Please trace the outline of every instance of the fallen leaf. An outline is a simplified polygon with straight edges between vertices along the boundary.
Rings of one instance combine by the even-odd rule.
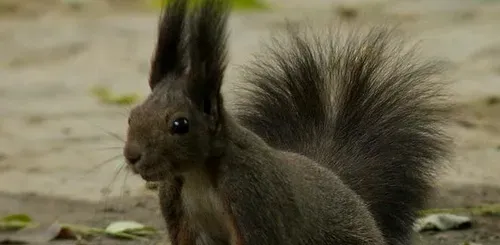
[[[461,216],[445,213],[440,214],[434,214],[418,219],[415,225],[414,229],[418,232],[426,231],[431,230],[441,231],[459,229],[464,229],[469,228],[472,224],[471,219],[465,216]]]
[[[77,237],[86,237],[95,236],[101,234],[106,234],[105,230],[103,229],[85,226],[81,225],[65,224],[61,224],[61,227],[67,231],[63,231],[72,233]]]
[[[32,222],[32,218],[25,214],[11,214],[13,215],[9,215],[2,218],[1,220],[6,222],[13,221],[31,222]]]
[[[0,221],[0,230],[16,230],[21,229],[27,227],[31,225],[35,225],[32,221],[31,217],[25,214],[13,214],[3,217]]]
[[[137,230],[143,229],[145,227],[144,225],[134,221],[118,221],[112,223],[106,227],[105,231],[109,233],[126,232],[126,231]]]
[[[136,103],[140,98],[141,97],[137,94],[132,93],[117,95],[112,93],[112,91],[108,88],[100,86],[96,86],[92,88],[90,92],[99,100],[99,102],[106,104],[121,105],[130,105]]]
[[[66,227],[59,224],[55,223],[48,229],[52,231],[55,236],[54,235],[53,239],[67,239],[78,240],[80,237],[76,232],[69,227]]]
[[[115,237],[127,239],[143,239],[142,237],[156,234],[156,229],[152,227],[146,226],[137,222],[133,221],[118,221],[112,223],[106,227],[105,232],[110,235]]]
[[[236,10],[264,10],[269,8],[269,7],[264,1],[260,0],[234,0],[230,3],[232,3],[232,7]],[[149,2],[149,6],[156,9],[162,8],[164,5],[168,3],[168,1],[166,0],[150,0]],[[190,7],[192,7],[199,3],[201,1],[191,0],[189,1]]]

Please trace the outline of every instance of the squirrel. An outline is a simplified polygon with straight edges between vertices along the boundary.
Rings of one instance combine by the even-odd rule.
[[[129,167],[147,181],[158,181],[160,205],[172,245],[405,245],[411,243],[412,229],[418,210],[424,207],[440,169],[448,159],[450,142],[445,130],[447,102],[442,83],[431,78],[441,70],[434,62],[417,62],[413,52],[403,52],[391,42],[391,31],[385,28],[372,28],[368,34],[351,36],[343,41],[334,35],[302,35],[310,29],[290,26],[285,30],[283,38],[276,38],[264,54],[244,68],[241,95],[235,103],[237,109],[231,112],[224,104],[221,88],[228,63],[228,19],[231,7],[225,0],[204,0],[193,6],[188,6],[187,0],[171,0],[163,8],[159,20],[157,44],[152,56],[149,83],[151,92],[145,100],[130,111],[126,140],[123,153]]]

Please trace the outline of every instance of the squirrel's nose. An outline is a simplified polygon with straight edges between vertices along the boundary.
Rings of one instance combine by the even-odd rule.
[[[124,156],[129,163],[130,164],[134,165],[135,164],[141,159],[142,155],[140,148],[137,145],[133,144],[127,144],[124,148]]]

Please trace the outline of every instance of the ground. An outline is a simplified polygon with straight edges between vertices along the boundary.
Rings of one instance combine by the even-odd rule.
[[[121,169],[121,140],[126,124],[127,107],[102,105],[89,91],[95,85],[109,86],[115,92],[147,94],[147,72],[156,29],[157,12],[131,5],[134,1],[112,1],[0,0],[0,70],[0,212],[0,216],[18,212],[27,213],[39,221],[49,223],[58,220],[62,222],[103,226],[114,220],[131,219],[163,229],[154,192],[146,189],[143,181]],[[423,54],[441,59],[446,65],[448,78],[452,83],[450,90],[457,105],[454,109],[455,117],[449,129],[456,142],[456,153],[451,165],[440,178],[437,196],[431,201],[431,207],[464,207],[500,203],[500,82],[500,31],[500,2],[473,0],[374,0],[329,1],[311,0],[268,0],[273,9],[269,11],[235,13],[231,18],[231,63],[224,93],[231,99],[231,86],[238,81],[238,65],[245,63],[270,31],[283,24],[285,16],[292,20],[307,18],[311,20],[325,20],[332,17],[346,20],[372,23],[397,24],[404,35],[419,42]],[[500,218],[494,217],[474,216],[474,226],[469,230],[438,233],[424,233],[420,239],[422,244],[459,244],[464,241],[475,241],[482,244],[500,244]],[[103,239],[90,244],[120,244],[124,241]],[[77,4],[70,8],[69,1]]]

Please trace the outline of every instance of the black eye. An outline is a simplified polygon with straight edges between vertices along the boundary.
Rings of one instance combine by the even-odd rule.
[[[171,127],[171,132],[174,134],[184,134],[188,133],[189,129],[189,122],[187,118],[181,117],[182,118],[178,118],[173,121]]]
[[[129,126],[131,121],[131,120],[129,116],[128,121]]]

